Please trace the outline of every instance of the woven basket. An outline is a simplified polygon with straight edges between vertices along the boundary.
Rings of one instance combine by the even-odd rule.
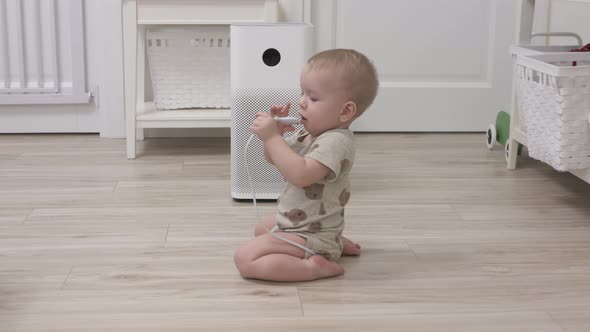
[[[146,43],[149,65],[154,93],[154,101],[157,108],[162,109],[203,108],[229,108],[231,103],[230,96],[230,76],[229,27],[219,26],[185,26],[181,27],[150,27],[146,29]]]
[[[589,123],[590,103],[590,53],[557,53],[540,55],[518,56],[516,61],[517,67],[519,114],[522,128],[527,132],[528,142],[527,146],[530,157],[543,161],[560,171],[566,171],[590,168],[590,127]]]

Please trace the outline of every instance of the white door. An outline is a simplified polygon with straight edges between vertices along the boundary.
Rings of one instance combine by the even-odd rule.
[[[370,110],[355,122],[353,129],[359,131],[484,131],[499,110],[509,110],[511,87],[511,59],[509,51],[515,32],[517,0],[458,0],[448,1],[426,0],[376,0],[368,1],[350,0],[326,1],[311,1],[311,20],[316,28],[317,51],[332,48],[354,48],[368,55],[375,63],[379,72],[381,87],[378,97]]]

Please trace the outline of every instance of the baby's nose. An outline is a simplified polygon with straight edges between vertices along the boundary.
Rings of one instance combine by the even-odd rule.
[[[298,103],[300,108],[304,108],[305,104],[304,103],[304,97],[302,96],[299,100],[299,102]]]

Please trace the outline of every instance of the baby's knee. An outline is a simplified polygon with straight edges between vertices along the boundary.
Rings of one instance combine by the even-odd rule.
[[[258,223],[255,227],[254,234],[255,237],[262,235],[266,233],[268,233],[268,231],[262,223]]]
[[[252,261],[246,250],[245,246],[241,246],[234,252],[234,262],[241,276],[245,278],[249,278],[252,274]]]

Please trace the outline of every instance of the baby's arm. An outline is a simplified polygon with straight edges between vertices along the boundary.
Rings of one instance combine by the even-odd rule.
[[[329,174],[330,169],[321,163],[313,159],[302,157],[292,150],[280,135],[275,135],[266,140],[264,143],[265,154],[273,161],[275,166],[289,183],[299,187],[304,187],[316,183]]]
[[[263,148],[264,152],[264,156],[266,161],[271,164],[274,165],[274,163],[270,157],[267,151],[266,145],[265,144]]]
[[[272,117],[283,117],[288,116],[289,110],[292,103],[288,103],[284,106],[278,105],[273,105],[270,109],[270,113]],[[287,132],[294,131],[295,129],[292,125],[280,123],[277,123],[277,126],[282,134],[285,134]],[[274,161],[270,157],[267,151],[266,144],[265,143],[264,148],[263,147],[265,160],[274,166]]]
[[[309,158],[305,158],[294,152],[281,135],[286,131],[291,131],[295,129],[291,126],[286,126],[282,124],[277,124],[271,114],[259,112],[256,117],[250,129],[263,141],[265,156],[279,171],[288,182],[299,187],[304,187],[313,184],[317,182],[329,174],[330,169],[319,162]],[[283,112],[287,110],[289,105],[286,105]]]

